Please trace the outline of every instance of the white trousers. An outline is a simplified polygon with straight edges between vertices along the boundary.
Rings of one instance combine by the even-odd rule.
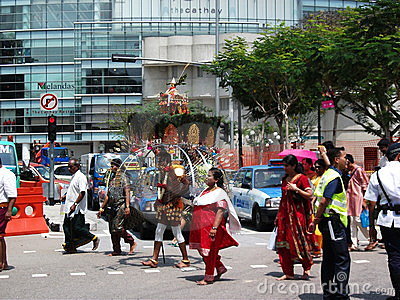
[[[351,239],[354,246],[359,247],[358,232],[360,230],[366,239],[369,240],[369,232],[368,227],[362,227],[361,220],[359,216],[350,216],[351,222],[350,228],[351,234]]]
[[[155,241],[162,242],[164,233],[167,227],[168,226],[160,223],[158,223],[157,226],[155,233]],[[172,226],[171,228],[174,236],[179,244],[185,242],[180,226]]]

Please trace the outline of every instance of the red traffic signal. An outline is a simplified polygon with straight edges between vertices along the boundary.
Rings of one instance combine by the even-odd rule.
[[[56,122],[57,120],[55,116],[51,115],[52,116],[48,116],[48,139],[50,142],[54,142],[56,139],[57,130],[57,126]]]

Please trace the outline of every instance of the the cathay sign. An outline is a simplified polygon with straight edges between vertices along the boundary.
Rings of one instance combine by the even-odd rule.
[[[36,84],[38,84],[37,88],[43,90],[71,90],[75,88],[75,86],[74,84],[66,83],[55,83],[49,82],[51,83],[45,82],[39,82]]]
[[[192,16],[205,17],[216,14],[217,10],[215,6],[214,7],[210,6],[210,1],[199,1],[194,5],[193,6],[194,1],[192,0],[186,0],[182,3],[181,1],[173,0],[172,4],[170,8],[170,14],[173,15],[177,15],[188,14]],[[222,11],[221,7],[219,10],[218,8],[218,13],[220,16],[223,10]],[[185,2],[190,2],[186,4],[185,3]]]

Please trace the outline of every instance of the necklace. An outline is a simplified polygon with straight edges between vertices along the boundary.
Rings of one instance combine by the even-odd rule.
[[[215,185],[210,189],[208,189],[210,193],[211,192],[214,191],[217,187]]]

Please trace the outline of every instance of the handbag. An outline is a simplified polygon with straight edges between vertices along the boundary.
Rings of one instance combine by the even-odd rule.
[[[369,227],[369,211],[365,209],[361,212],[360,216],[361,224],[361,226],[364,228]]]
[[[267,247],[269,250],[276,251],[276,245],[277,231],[277,227],[275,227],[272,232],[268,242]]]

